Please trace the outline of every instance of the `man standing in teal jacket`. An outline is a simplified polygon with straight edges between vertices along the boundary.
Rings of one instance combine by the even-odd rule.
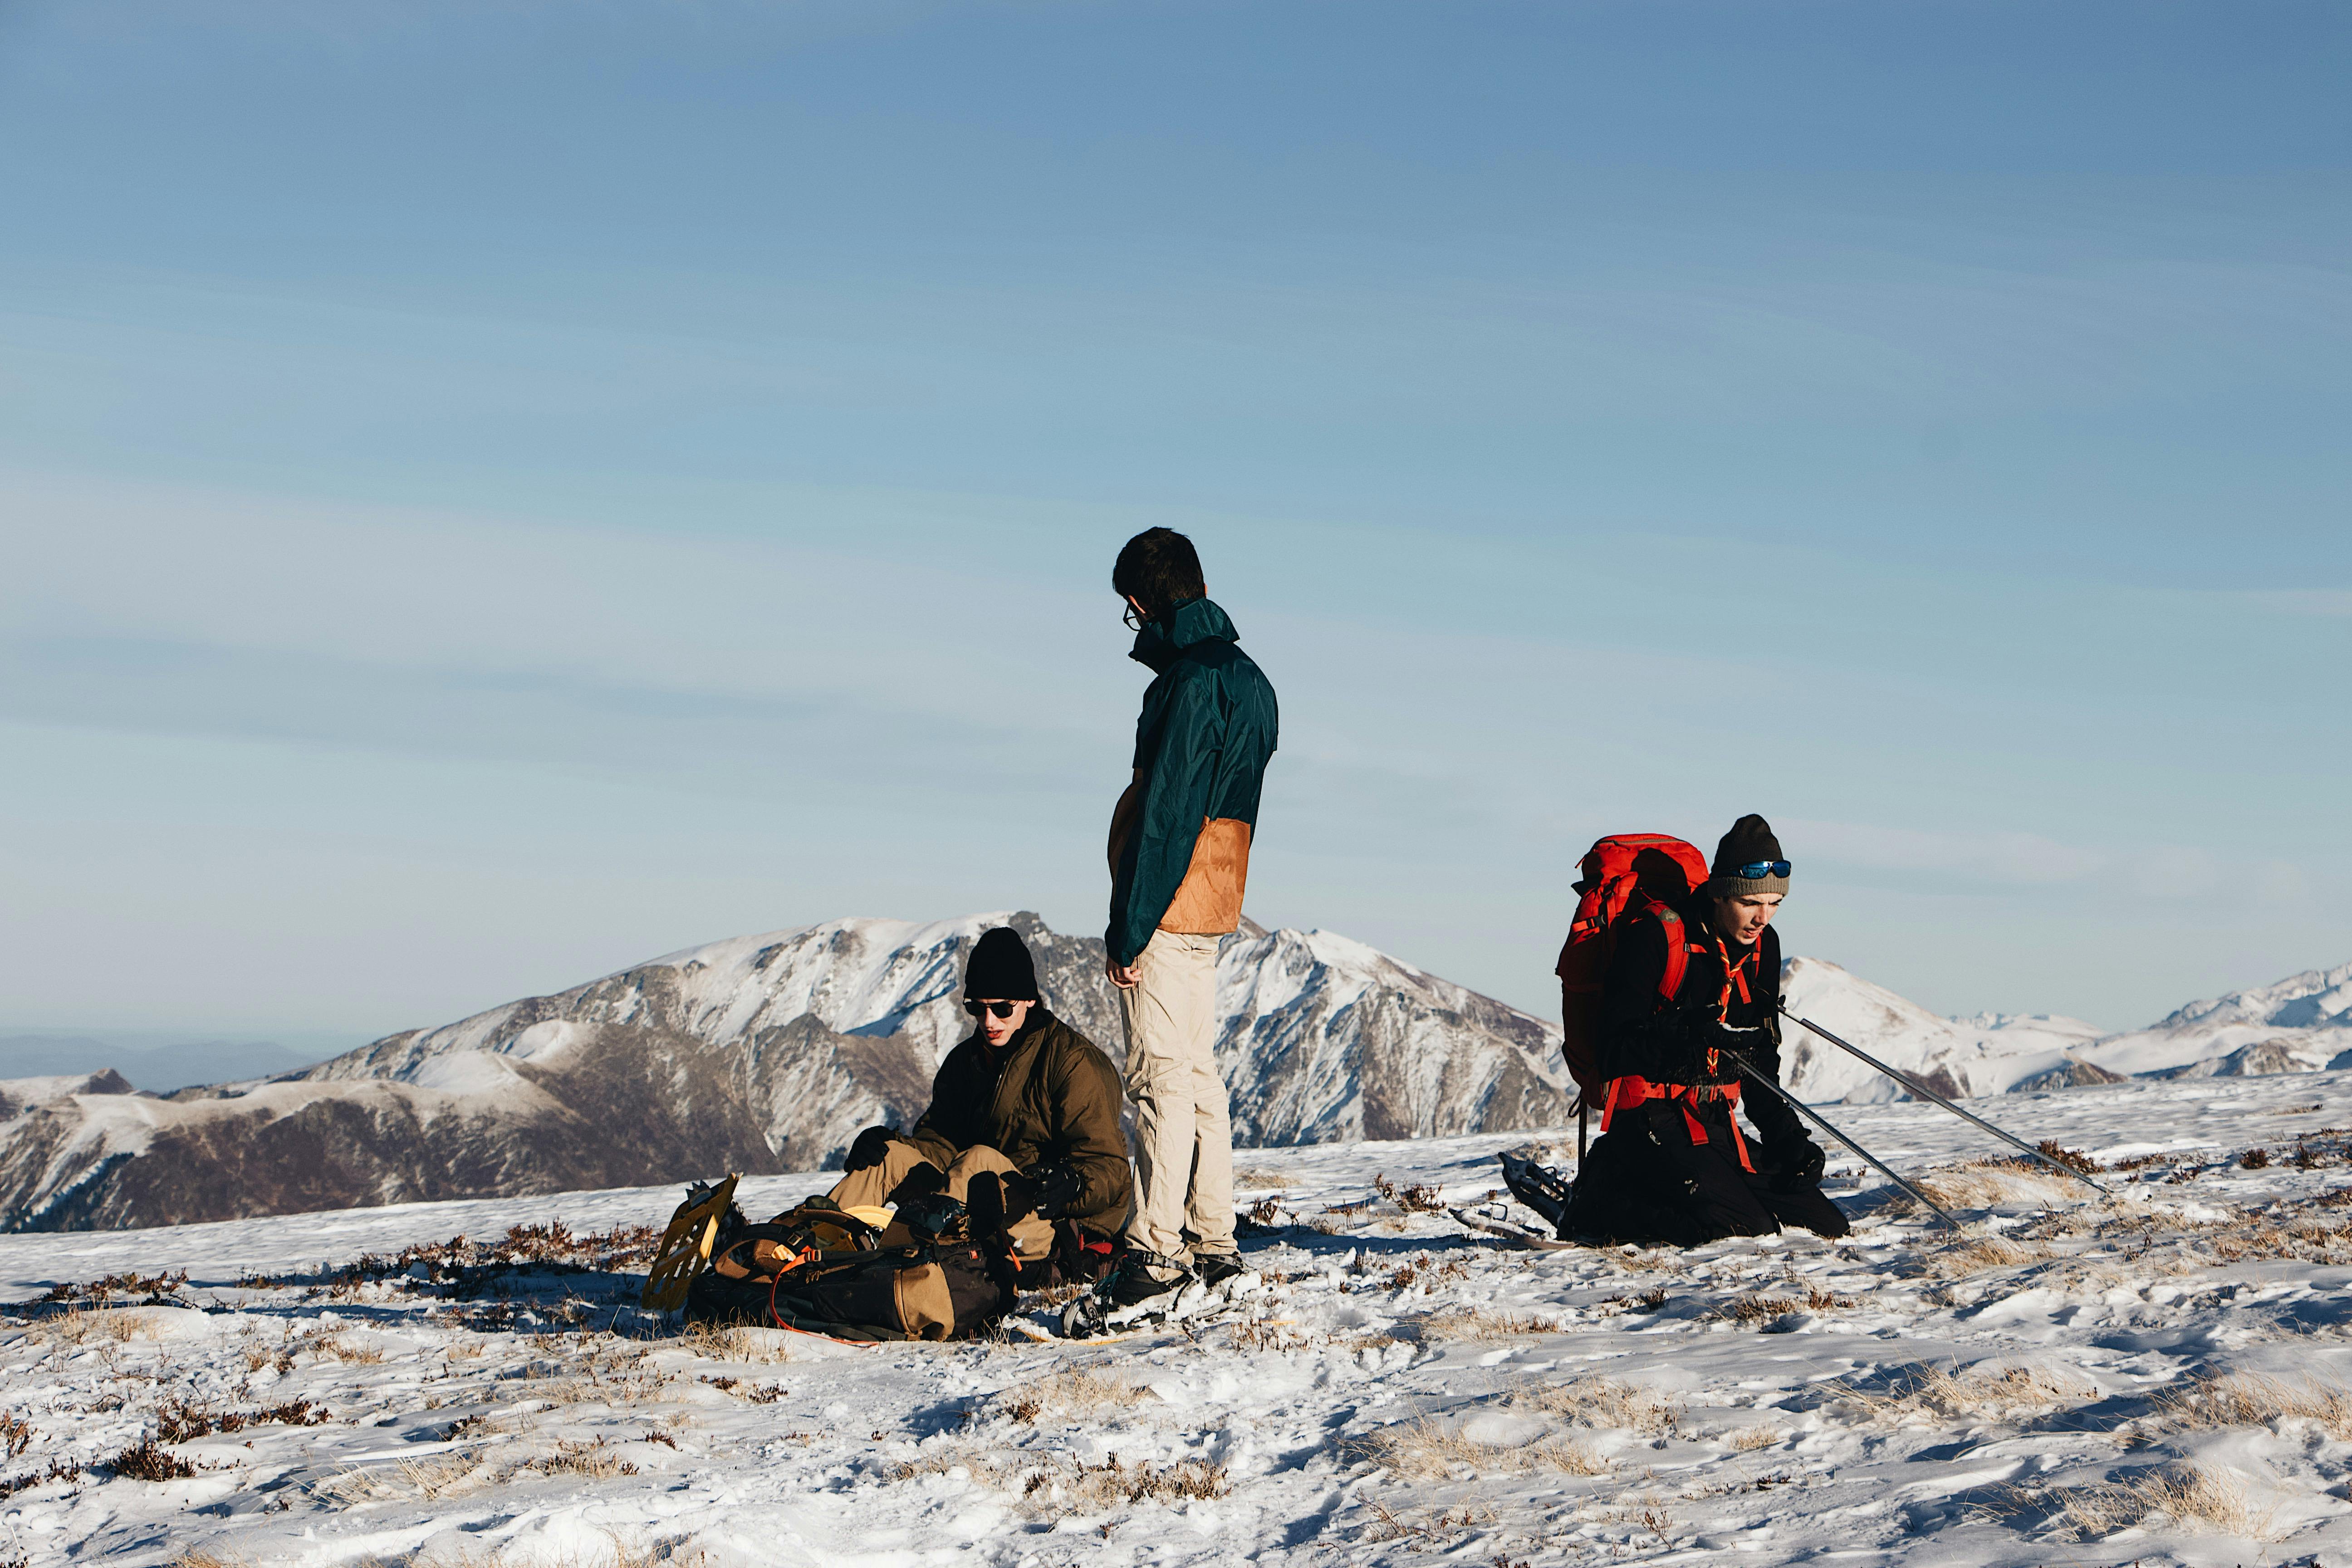
[[[1108,847],[1112,888],[1107,940],[1108,976],[1120,992],[1126,1035],[1125,1089],[1135,1108],[1136,1208],[1126,1232],[1129,1253],[1105,1289],[1115,1306],[1132,1306],[1174,1288],[1195,1272],[1213,1283],[1235,1272],[1228,1095],[1214,1058],[1218,940],[1239,924],[1265,766],[1276,747],[1277,707],[1272,685],[1237,645],[1237,631],[1208,596],[1198,556],[1185,535],[1158,527],[1129,540],[1114,564],[1113,582],[1138,635],[1130,656],[1156,672],[1142,701],[1131,782],[1114,812]]]

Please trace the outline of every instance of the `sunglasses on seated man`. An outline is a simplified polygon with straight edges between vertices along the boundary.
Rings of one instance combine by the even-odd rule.
[[[1791,862],[1785,860],[1747,862],[1729,868],[1731,876],[1743,879],[1759,879],[1767,877],[1786,878],[1790,875]]]
[[[1020,1003],[1013,1001],[990,1001],[968,1000],[963,1005],[963,1010],[974,1019],[980,1018],[984,1011],[1000,1019],[1009,1019]]]

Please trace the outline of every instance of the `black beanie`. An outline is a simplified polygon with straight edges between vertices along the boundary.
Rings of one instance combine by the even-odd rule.
[[[1785,858],[1780,843],[1764,817],[1752,813],[1740,817],[1719,841],[1705,891],[1713,898],[1734,898],[1789,892],[1790,881],[1786,876],[1747,879],[1728,874],[1736,867],[1759,862],[1777,862]]]
[[[1002,926],[985,931],[979,939],[967,963],[964,991],[967,998],[1006,1001],[1040,1000],[1032,956],[1015,930]]]

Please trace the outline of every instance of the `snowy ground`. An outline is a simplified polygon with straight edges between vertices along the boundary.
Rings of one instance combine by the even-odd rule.
[[[130,1233],[0,1237],[1,1568],[104,1558],[130,1563],[1470,1563],[1499,1568],[1602,1560],[1968,1563],[2352,1563],[2352,1074],[2147,1082],[2003,1099],[1988,1106],[2018,1131],[2107,1161],[2113,1199],[1983,1159],[2000,1150],[1936,1108],[1903,1103],[1832,1111],[1899,1169],[1927,1173],[1971,1226],[1957,1245],[1833,1160],[1856,1236],[1729,1243],[1697,1251],[1511,1252],[1417,1205],[1483,1201],[1510,1136],[1244,1152],[1244,1196],[1275,1222],[1244,1239],[1267,1285],[1218,1325],[1106,1344],[981,1343],[859,1349],[766,1331],[690,1336],[635,1312],[629,1236],[590,1236],[666,1219],[676,1189],[422,1205]],[[402,1248],[555,1221],[571,1229],[500,1243],[512,1263],[397,1262]],[[186,1281],[36,1302],[56,1282],[185,1272]],[[803,1176],[746,1183],[755,1215],[824,1184]]]

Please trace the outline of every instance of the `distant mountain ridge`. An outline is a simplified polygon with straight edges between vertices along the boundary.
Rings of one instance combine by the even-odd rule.
[[[0,1037],[0,1080],[44,1077],[81,1077],[106,1070],[117,1071],[135,1088],[163,1093],[184,1087],[280,1074],[307,1067],[330,1053],[325,1050],[303,1053],[272,1042],[211,1039],[145,1046],[76,1034],[25,1033]]]
[[[1991,1015],[1944,1019],[1826,961],[1797,957],[1783,965],[1786,1005],[1948,1095],[1978,1095],[2080,1086],[2138,1077],[2255,1075],[2352,1066],[2352,964],[2301,973],[2267,985],[2188,1004],[2145,1029],[2106,1035],[2084,1021],[2059,1016]],[[1903,1091],[1882,1076],[1791,1023],[1785,1027],[1784,1074],[1806,1100],[1872,1101],[1900,1097]]]
[[[1010,923],[1032,947],[1048,1004],[1118,1060],[1123,1035],[1099,941],[1055,932],[1032,913],[923,922],[855,918],[688,948],[549,996],[526,997],[436,1028],[404,1031],[297,1073],[154,1097],[111,1073],[0,1081],[0,1230],[98,1228],[402,1202],[663,1183],[724,1170],[767,1173],[828,1166],[864,1125],[910,1123],[923,1110],[937,1063],[971,1028],[960,1007],[962,963],[982,929]],[[1244,927],[1219,952],[1217,1056],[1232,1090],[1236,1143],[1247,1145],[1412,1138],[1560,1126],[1575,1096],[1559,1060],[1559,1027],[1334,933]],[[1795,957],[1783,966],[1788,1005],[1943,1093],[1967,1096],[2102,1082],[2126,1076],[2297,1071],[2352,1062],[2352,964],[2186,1005],[2147,1029],[2113,1036],[2061,1016],[1943,1018],[1829,962]],[[1904,1088],[1791,1024],[1782,1053],[1787,1081],[1809,1101],[1895,1100]]]
[[[687,949],[551,996],[524,998],[436,1029],[404,1031],[296,1074],[156,1098],[51,1081],[0,1116],[0,1229],[52,1229],[162,1223],[316,1207],[660,1182],[726,1169],[759,1172],[819,1168],[836,1160],[858,1129],[880,1121],[907,1126],[924,1110],[936,1065],[971,1028],[960,1007],[962,963],[982,930],[1009,923],[1030,943],[1049,1005],[1118,1059],[1124,1037],[1099,940],[1057,934],[1030,913],[929,922],[851,919]],[[1555,1026],[1335,934],[1245,928],[1223,943],[1219,961],[1220,1058],[1233,1085],[1235,1139],[1244,1144],[1426,1136],[1558,1123],[1572,1101]]]

